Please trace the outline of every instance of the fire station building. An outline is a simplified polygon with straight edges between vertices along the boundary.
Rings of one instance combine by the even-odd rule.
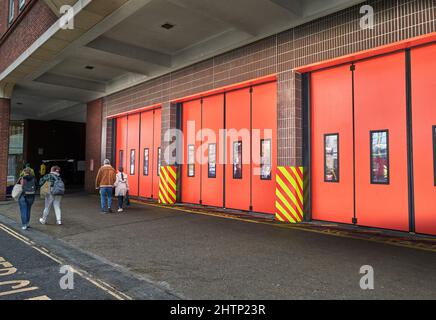
[[[424,234],[436,235],[436,0],[232,0],[0,0],[0,197],[5,200],[8,188],[26,161],[37,170],[42,162],[66,161],[73,165],[73,178],[83,174],[83,180],[70,178],[89,192],[95,192],[94,179],[102,161],[108,157],[116,168],[121,166],[129,176],[130,196],[167,204],[182,203],[273,215],[279,222],[325,221]]]

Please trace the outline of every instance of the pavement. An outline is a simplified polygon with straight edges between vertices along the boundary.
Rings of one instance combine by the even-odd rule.
[[[32,229],[24,233],[19,228],[19,216],[17,203],[7,202],[0,205],[0,223],[31,240],[62,259],[61,263],[69,263],[95,282],[106,284],[105,288],[113,289],[115,294],[133,299],[409,299],[436,299],[436,259],[434,238],[384,233],[368,229],[366,233],[329,224],[317,224],[292,226],[282,225],[258,217],[251,219],[243,215],[223,215],[213,210],[182,207],[168,208],[150,204],[134,204],[123,214],[102,215],[99,210],[98,197],[75,193],[66,196],[63,202],[63,227],[55,226],[54,213],[50,216],[48,225],[42,226],[37,221],[43,209],[43,201],[36,201],[32,215]],[[359,283],[363,275],[359,273],[361,266],[372,266],[374,273],[374,290],[362,290]],[[1,256],[8,252],[2,245]]]

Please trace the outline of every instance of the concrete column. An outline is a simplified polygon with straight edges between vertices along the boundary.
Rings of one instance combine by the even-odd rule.
[[[86,141],[86,158],[85,181],[85,190],[90,193],[96,192],[95,187],[95,180],[97,172],[101,164],[101,154],[102,132],[102,122],[103,100],[101,99],[100,99],[87,103]]]
[[[6,98],[0,98],[0,201],[6,200],[7,176],[8,165],[9,143],[9,134],[10,118],[11,106],[10,99]]]

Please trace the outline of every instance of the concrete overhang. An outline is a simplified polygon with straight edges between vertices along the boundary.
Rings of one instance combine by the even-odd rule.
[[[362,2],[361,0],[187,0],[43,0],[60,19],[0,75],[0,94],[9,95],[14,83],[16,96],[23,99],[36,93],[53,100],[53,107],[62,99],[80,104],[102,97],[250,43]],[[62,29],[60,11],[64,5],[72,6],[74,14],[74,30]],[[40,118],[44,113],[38,112]],[[163,28],[165,24],[169,29]],[[42,105],[38,108],[46,108]]]

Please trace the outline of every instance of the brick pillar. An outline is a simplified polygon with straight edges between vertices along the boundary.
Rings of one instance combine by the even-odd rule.
[[[162,104],[162,120],[161,133],[161,137],[162,157],[163,155],[162,164],[163,166],[172,165],[176,164],[176,154],[174,153],[165,155],[165,154],[170,143],[174,142],[175,138],[170,136],[170,142],[166,134],[169,129],[175,129],[177,125],[177,104],[169,103],[171,102],[167,102]]]
[[[100,99],[87,103],[87,112],[86,135],[86,158],[85,181],[85,190],[90,193],[96,192],[95,187],[95,180],[97,172],[101,164],[102,123],[103,100],[101,99]]]
[[[303,166],[303,141],[302,104],[302,81],[301,74],[292,71],[289,71],[278,74],[278,107],[277,111],[278,119],[278,166]]]
[[[10,115],[10,99],[0,98],[0,201],[6,200],[7,176],[8,165],[9,143],[9,137]]]
[[[301,75],[291,70],[283,72],[278,75],[278,104],[277,109],[278,119],[278,165],[276,177],[276,220],[288,223],[298,223],[306,219],[304,208],[304,185],[303,150],[303,127],[302,92],[302,79]]]

